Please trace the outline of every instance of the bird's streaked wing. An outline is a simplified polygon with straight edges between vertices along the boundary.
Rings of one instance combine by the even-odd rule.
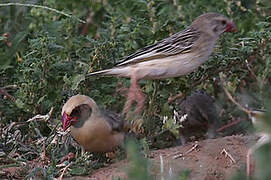
[[[116,66],[123,66],[151,60],[170,56],[175,55],[182,53],[186,53],[190,51],[193,46],[193,45],[200,35],[200,32],[196,31],[197,30],[190,28],[188,28],[171,36],[152,45],[147,46],[128,56],[123,60],[119,62]]]
[[[122,120],[120,116],[116,113],[103,109],[101,109],[102,114],[104,115],[105,119],[110,125],[111,126],[113,131],[121,131],[123,127],[123,125],[124,125]]]

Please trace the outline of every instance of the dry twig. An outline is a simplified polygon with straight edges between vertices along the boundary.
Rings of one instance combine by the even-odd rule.
[[[72,163],[69,163],[67,166],[60,170],[61,171],[63,172],[61,174],[58,179],[57,177],[57,180],[62,180],[66,170],[70,167]]]
[[[232,126],[241,122],[242,121],[244,120],[240,118],[227,124],[223,126],[216,130],[216,132],[220,132],[223,131],[223,130],[228,128]]]
[[[0,94],[2,94],[10,99],[11,101],[15,102],[15,98],[6,91],[5,88],[0,88]]]
[[[218,74],[220,75],[220,78],[222,82],[223,91],[224,90],[228,98],[240,109],[245,112],[246,112],[249,116],[250,112],[249,110],[245,108],[236,101],[229,92],[227,88],[226,87],[226,82],[224,76],[224,74],[222,73]]]
[[[30,4],[16,3],[2,3],[4,4],[0,4],[0,7],[9,6],[22,6],[26,7],[39,8],[51,11],[65,16],[71,18],[72,16],[73,18],[73,16],[63,12],[56,9],[55,9],[45,6],[38,5],[34,4]],[[77,20],[82,23],[86,23],[86,22],[76,17],[74,17]]]
[[[224,147],[220,154],[225,154],[226,159],[228,157],[229,158],[231,163],[235,164],[236,162],[234,158],[233,159],[232,155],[227,152],[225,148]]]
[[[247,68],[253,77],[253,79],[254,77],[257,81],[258,79],[256,75],[252,69],[251,69],[250,65],[247,60],[245,60]]]
[[[186,151],[187,152],[181,153],[179,154],[174,156],[173,159],[176,159],[184,156],[190,153],[195,150],[195,149],[199,147],[200,146],[196,143],[193,147]]]
[[[184,94],[182,93],[180,93],[174,96],[169,97],[168,99],[168,103],[171,103],[177,99],[185,97],[184,96]]]
[[[52,114],[54,107],[52,107],[49,112],[45,115],[39,115],[39,114],[28,120],[25,122],[31,122],[36,120],[40,120],[38,121],[42,120],[46,121],[45,122],[49,120]]]

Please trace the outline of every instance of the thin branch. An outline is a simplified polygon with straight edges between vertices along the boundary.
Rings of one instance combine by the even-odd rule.
[[[15,85],[8,85],[1,88],[6,89],[10,89],[8,88],[12,89],[15,89],[19,86]]]
[[[188,150],[186,152],[182,153],[179,154],[174,156],[173,159],[177,159],[178,158],[183,157],[188,154],[195,150],[195,149],[199,147],[198,143],[197,143],[192,146],[194,147],[192,147]]]
[[[182,93],[180,93],[174,96],[170,96],[168,99],[168,103],[171,103],[177,99],[185,97],[184,96],[184,94]]]
[[[258,82],[258,79],[256,75],[252,69],[251,69],[250,65],[247,60],[245,60],[248,71],[250,72],[254,79],[255,78]]]
[[[226,87],[226,82],[224,76],[223,78],[223,73],[220,73],[219,75],[221,80],[223,89],[225,92],[228,98],[240,109],[245,112],[246,112],[249,116],[250,112],[249,110],[245,108],[236,101],[229,92],[227,88]]]
[[[15,102],[15,98],[6,91],[5,89],[1,88],[0,89],[0,94],[2,94],[7,97],[12,101]]]
[[[68,14],[58,10],[48,7],[39,5],[31,4],[14,3],[6,3],[4,4],[0,4],[0,7],[9,6],[18,6],[31,7],[44,9],[55,12],[56,13],[63,15],[67,17],[72,18],[72,16]],[[82,23],[86,23],[85,21],[80,19],[76,17],[75,18],[75,19]]]
[[[86,22],[84,26],[83,25],[83,29],[81,33],[81,34],[85,36],[86,34],[87,36],[87,32],[90,25],[94,25],[94,21],[93,18],[95,14],[94,12],[90,12],[88,18],[87,17]]]
[[[223,73],[221,73],[223,72],[219,73],[220,79],[222,83],[222,87],[226,94],[229,99],[240,109],[246,113],[247,113],[248,117],[251,113],[251,111],[245,108],[236,101],[229,92],[227,88],[226,87],[226,83],[225,78]],[[236,124],[240,123],[243,119],[240,119],[236,120],[230,123],[223,126],[216,130],[216,132],[220,132]]]
[[[37,120],[44,120],[45,122],[49,120],[52,114],[54,107],[52,107],[49,112],[45,115],[41,115],[39,114],[28,120],[25,122],[31,122]]]
[[[236,162],[236,161],[231,154],[227,152],[225,148],[223,148],[223,151],[222,149],[221,154],[224,154],[226,158],[227,156],[229,158],[231,163],[235,164]]]
[[[56,179],[58,180],[62,180],[66,170],[74,163],[70,163],[62,169],[59,171],[62,171],[61,175]]]
[[[243,119],[239,118],[241,119],[238,119],[223,126],[216,130],[216,132],[220,132],[223,131],[223,130],[228,128],[236,124],[240,123]]]

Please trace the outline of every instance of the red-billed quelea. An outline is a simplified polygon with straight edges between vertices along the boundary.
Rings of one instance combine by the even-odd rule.
[[[206,61],[207,61],[212,52],[217,39],[225,32],[237,32],[236,26],[235,26],[229,18],[217,13],[206,13],[196,18],[188,28],[156,43],[145,47],[128,56],[121,61],[113,68],[99,71],[88,74],[88,76],[97,75],[108,75],[124,77],[129,77],[131,80],[131,84],[128,92],[127,99],[124,109],[124,113],[128,112],[133,102],[137,102],[136,112],[140,113],[144,104],[145,96],[137,83],[138,80],[143,79],[162,79],[181,76],[189,73],[193,71]]]
[[[92,152],[111,152],[124,141],[124,134],[125,124],[117,114],[104,110],[99,109],[99,108],[93,99],[87,96],[83,95],[75,95],[70,98],[64,105],[62,108],[62,120],[63,130],[66,131],[70,127],[71,134],[76,141],[87,151]]]

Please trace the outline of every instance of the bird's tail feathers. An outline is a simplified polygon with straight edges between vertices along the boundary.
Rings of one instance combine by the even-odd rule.
[[[90,73],[85,76],[88,77],[96,75],[107,75],[108,72],[110,72],[110,69],[105,69],[107,70],[103,70]]]

